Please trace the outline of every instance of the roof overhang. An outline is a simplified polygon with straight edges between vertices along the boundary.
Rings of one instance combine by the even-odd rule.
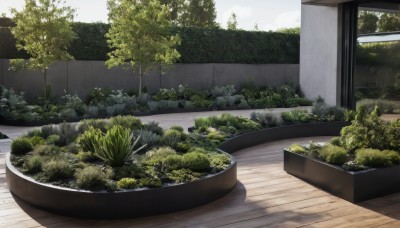
[[[306,4],[319,5],[336,5],[342,3],[355,1],[353,0],[302,0],[302,4]]]

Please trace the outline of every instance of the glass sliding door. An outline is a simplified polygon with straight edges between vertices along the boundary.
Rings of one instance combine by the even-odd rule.
[[[400,113],[400,3],[378,1],[380,2],[371,2],[364,4],[359,4],[358,8],[357,37],[357,41],[353,81],[353,100],[357,105],[366,104],[370,107],[374,107],[377,102],[380,103],[381,111],[385,113]]]

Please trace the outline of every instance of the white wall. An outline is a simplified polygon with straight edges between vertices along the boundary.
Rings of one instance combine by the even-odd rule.
[[[306,97],[311,99],[320,95],[324,98],[327,104],[334,105],[339,104],[338,85],[340,87],[338,58],[339,42],[339,8],[336,6],[324,6],[302,5],[301,24],[300,68],[300,85]]]

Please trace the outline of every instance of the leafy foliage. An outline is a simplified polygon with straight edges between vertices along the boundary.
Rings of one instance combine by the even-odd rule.
[[[11,144],[11,154],[18,155],[23,155],[33,150],[33,147],[30,141],[26,138],[18,138],[14,140],[13,141]]]
[[[128,160],[132,159],[132,156],[145,147],[143,146],[135,149],[138,139],[134,141],[132,139],[132,134],[131,130],[123,127],[119,125],[115,125],[102,137],[98,139],[97,143],[95,143],[95,155],[104,161],[108,164],[114,167],[122,166]]]

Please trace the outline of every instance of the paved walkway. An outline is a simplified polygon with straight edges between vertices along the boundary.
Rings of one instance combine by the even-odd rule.
[[[213,115],[217,115],[228,112],[235,115],[246,117],[250,117],[250,114],[255,111],[264,111],[261,109],[256,110],[244,110],[222,111],[193,112],[187,113],[176,113],[155,115],[139,117],[142,121],[142,122],[146,123],[150,121],[154,121],[159,123],[161,127],[166,129],[174,125],[178,125],[183,127],[185,129],[194,125],[194,119],[200,117],[204,117]],[[9,151],[10,144],[11,140],[23,135],[28,131],[37,127],[30,127],[8,126],[0,125],[0,132],[5,134],[11,139],[0,140],[0,153],[3,153]],[[287,108],[267,109],[265,110],[272,112],[283,112],[288,111],[294,109],[310,109],[310,107],[300,107],[296,108]]]

